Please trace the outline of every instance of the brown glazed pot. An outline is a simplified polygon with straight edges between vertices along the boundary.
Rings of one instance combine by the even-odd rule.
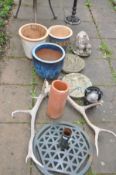
[[[68,84],[65,82],[61,80],[54,80],[52,83],[50,91],[49,100],[48,98],[48,103],[47,114],[49,118],[56,119],[62,116],[66,102],[68,94],[69,88]]]
[[[54,25],[50,27],[49,27],[48,31],[49,35],[49,41],[53,43],[59,44],[61,46],[66,50],[66,49],[70,44],[70,39],[73,34],[73,33],[72,29],[64,25]]]

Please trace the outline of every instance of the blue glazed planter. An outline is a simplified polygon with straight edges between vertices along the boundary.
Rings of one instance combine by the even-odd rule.
[[[62,69],[64,61],[65,56],[65,52],[63,48],[60,46],[56,44],[52,43],[42,43],[44,44],[40,44],[35,47],[32,51],[33,62],[36,72],[40,77],[44,79],[51,80],[57,79],[57,78],[59,75]],[[36,53],[41,50],[43,49],[48,49],[60,52],[61,53],[61,57],[59,59],[51,61],[45,60],[37,56]]]
[[[70,39],[73,33],[73,32],[69,27],[62,25],[53,25],[55,26],[51,26],[48,30],[49,36],[49,41],[53,43],[55,43],[61,46],[66,50],[66,49],[69,45],[70,43]]]

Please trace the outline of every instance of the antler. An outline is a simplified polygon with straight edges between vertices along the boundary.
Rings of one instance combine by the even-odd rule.
[[[43,100],[48,94],[50,87],[47,81],[45,79],[42,89],[41,94],[37,97],[36,98],[37,100],[34,106],[31,110],[17,110],[13,112],[12,111],[12,116],[13,118],[15,114],[20,112],[27,113],[31,116],[31,134],[29,142],[28,151],[28,152],[26,159],[26,163],[29,158],[31,158],[40,168],[40,170],[45,173],[45,168],[44,171],[43,170],[44,167],[43,166],[36,158],[33,152],[33,141],[35,134],[35,121],[37,112]],[[47,172],[46,170],[46,175],[51,175]]]
[[[31,110],[17,110],[13,112],[12,113],[13,118],[15,114],[21,112],[28,113],[31,117],[31,135],[28,148],[28,153],[26,159],[26,163],[29,158],[33,158],[31,159],[39,166],[41,171],[43,171],[43,165],[38,161],[34,155],[33,150],[33,141],[35,133],[35,127],[34,129],[35,123],[36,115],[41,103],[42,103],[43,99],[47,96],[50,90],[50,86],[47,80],[45,80],[42,88],[41,94],[37,97],[36,98],[37,100],[34,106]],[[92,104],[85,106],[81,106],[79,105],[73,100],[68,96],[67,101],[68,99],[68,101],[72,106],[74,108],[81,113],[85,120],[89,126],[95,133],[95,144],[97,155],[97,157],[99,152],[98,145],[98,139],[100,132],[107,132],[111,134],[116,137],[116,134],[112,131],[106,129],[100,128],[96,126],[92,123],[91,122],[88,118],[86,114],[86,110],[94,106],[101,105],[102,105],[103,101],[102,101]],[[46,175],[49,175],[48,171],[47,173],[46,171]]]
[[[76,103],[77,102],[73,102],[75,101],[73,100],[69,97],[68,97],[68,101],[76,110],[80,112],[89,126],[95,133],[95,144],[97,155],[97,157],[99,153],[98,144],[98,139],[100,132],[107,132],[111,134],[116,137],[116,134],[112,131],[106,129],[100,128],[96,126],[92,123],[91,122],[88,118],[85,112],[86,110],[94,106],[101,105],[102,105],[103,101],[102,101],[92,104],[85,106],[81,106]]]

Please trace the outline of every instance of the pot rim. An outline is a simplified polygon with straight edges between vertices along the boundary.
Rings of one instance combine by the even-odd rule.
[[[37,60],[41,62],[51,64],[59,62],[64,59],[65,55],[65,51],[60,45],[53,43],[49,43],[45,42],[47,43],[41,43],[37,45],[37,46],[33,48],[32,53],[32,57],[33,57]],[[62,56],[58,59],[53,61],[50,61],[44,60],[36,56],[38,55],[34,54],[36,53],[36,49],[40,46],[42,46],[43,45],[50,45],[58,47],[62,52]],[[43,49],[43,48],[42,47],[42,49]]]
[[[30,23],[22,25],[19,29],[19,33],[18,31],[20,37],[25,40],[33,42],[35,42],[43,40],[46,38],[47,38],[48,34],[48,30],[47,27],[41,24],[37,23]],[[36,26],[40,26],[45,29],[46,32],[44,36],[39,38],[33,39],[26,37],[22,34],[22,30],[24,27],[31,26],[31,25]]]
[[[57,79],[58,80],[54,80],[52,83],[52,88],[57,91],[61,93],[68,92],[69,90],[69,84],[66,82],[62,80]],[[67,89],[66,87],[66,90],[59,90],[53,85],[57,82],[62,83],[66,85]]]
[[[56,39],[66,39],[72,36],[73,34],[73,33],[72,29],[64,25],[54,25],[48,28],[48,34],[52,37]],[[70,33],[70,34],[64,37],[59,37],[52,34],[51,31],[53,29],[58,27],[61,27],[67,29]]]

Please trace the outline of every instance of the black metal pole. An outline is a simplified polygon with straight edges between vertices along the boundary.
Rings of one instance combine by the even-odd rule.
[[[65,22],[72,25],[76,25],[80,23],[80,20],[76,15],[77,4],[78,0],[74,0],[72,10],[72,15],[71,16],[67,16],[65,19]]]
[[[22,0],[19,0],[19,2],[17,10],[14,16],[14,18],[17,18],[18,14],[19,11],[21,6]]]
[[[57,19],[57,17],[54,12],[51,2],[51,0],[48,0],[49,6],[53,15],[54,19]]]

